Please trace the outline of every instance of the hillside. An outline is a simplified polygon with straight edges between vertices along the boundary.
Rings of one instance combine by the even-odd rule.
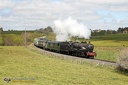
[[[82,64],[70,61],[63,60],[56,58],[51,57],[53,56],[47,55],[42,55],[38,53],[34,52],[32,52],[21,46],[0,46],[0,63],[1,67],[0,74],[0,83],[1,85],[5,85],[8,83],[3,80],[4,78],[8,78],[15,79],[15,80],[10,81],[9,84],[14,85],[52,85],[50,84],[57,85],[62,85],[60,84],[67,85],[75,84],[78,85],[82,84],[85,85],[127,85],[128,81],[128,79],[127,75],[124,75],[119,73],[115,71],[113,67],[107,67],[96,65],[95,65],[88,63],[84,63]],[[17,81],[16,79],[21,79],[21,80]],[[24,82],[22,79],[26,79]],[[34,80],[29,80],[29,79],[33,79]]]

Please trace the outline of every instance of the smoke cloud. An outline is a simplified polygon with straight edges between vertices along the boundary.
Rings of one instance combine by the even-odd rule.
[[[87,26],[84,25],[80,23],[78,23],[76,19],[72,19],[70,16],[68,19],[62,20],[58,19],[54,21],[55,28],[53,28],[53,31],[57,34],[56,39],[58,41],[67,41],[65,40],[69,41],[71,37],[77,36],[78,38],[82,38],[89,39],[91,35],[91,30],[88,29]]]

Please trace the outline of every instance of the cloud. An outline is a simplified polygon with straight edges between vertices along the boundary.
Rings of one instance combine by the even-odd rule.
[[[76,36],[80,38],[82,38],[89,39],[91,34],[91,31],[87,28],[88,27],[80,23],[78,23],[76,19],[72,19],[71,17],[68,17],[68,19],[62,20],[58,19],[54,21],[55,27],[56,28],[53,28],[54,33],[56,33],[57,37],[56,35],[56,40],[59,41],[63,41],[70,40],[70,38],[75,36],[76,38]]]
[[[119,28],[118,27],[119,25],[123,27],[123,26],[127,26],[125,22],[117,23],[116,21],[123,20],[128,20],[127,15],[126,15],[128,12],[128,1],[126,0],[0,0],[0,26],[2,26],[5,30],[12,29],[19,29],[21,30],[25,28],[30,29],[36,29],[48,26],[54,26],[53,21],[59,18],[64,19],[68,18],[70,16],[77,19],[78,21],[79,22],[84,24],[88,26],[89,28],[94,29],[107,29],[111,27],[113,29]],[[111,21],[114,20],[116,20],[115,21]]]

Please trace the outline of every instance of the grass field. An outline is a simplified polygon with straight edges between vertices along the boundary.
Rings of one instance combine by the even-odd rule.
[[[108,40],[101,40],[97,41],[91,41],[92,44],[94,44],[94,46],[101,47],[126,47],[124,46],[128,47],[128,41],[122,41]]]
[[[118,57],[118,55],[122,49],[124,49],[128,47],[128,34],[109,34],[111,35],[97,36],[92,36],[91,39],[91,43],[94,44],[95,48],[94,50],[96,51],[97,55],[97,57],[95,58],[100,59],[109,60],[116,61]]]
[[[94,51],[98,54],[97,55],[95,58],[97,59],[108,60],[113,61],[117,61],[119,53],[120,53],[120,51],[128,47],[95,47]]]
[[[42,55],[35,52],[30,51],[25,48],[21,46],[0,46],[0,85],[7,85],[7,82],[6,82],[2,79],[7,78],[16,79],[9,82],[8,85],[52,85],[50,84],[55,85],[127,85],[128,83],[128,75],[126,75],[116,72],[113,67],[107,67],[95,65],[87,63],[82,64],[69,61],[63,60],[56,58],[52,58],[51,56],[47,55]],[[29,79],[25,81],[22,80],[22,79]],[[21,79],[21,80],[18,81],[18,79]]]

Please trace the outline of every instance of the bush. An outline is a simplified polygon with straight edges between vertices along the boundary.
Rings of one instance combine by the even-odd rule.
[[[23,39],[20,35],[10,34],[4,34],[3,37],[3,42],[4,46],[18,46],[23,45]]]
[[[0,36],[0,46],[4,45],[3,44],[3,40],[1,34]]]
[[[53,40],[55,36],[55,34],[54,33],[44,34],[46,33],[41,33],[33,32],[35,33],[27,32],[26,33],[26,37],[24,32],[20,33],[22,34],[15,34],[17,33],[11,34],[11,33],[7,31],[9,33],[3,34],[2,33],[2,37],[0,34],[0,45],[9,46],[21,46],[25,45],[25,36],[26,38],[26,44],[28,45],[32,43],[33,43],[34,38],[44,36],[48,36],[48,40],[49,39]]]
[[[128,48],[127,48],[123,50],[122,50],[119,55],[117,62],[118,66],[117,65],[117,70],[123,72],[128,73]]]

